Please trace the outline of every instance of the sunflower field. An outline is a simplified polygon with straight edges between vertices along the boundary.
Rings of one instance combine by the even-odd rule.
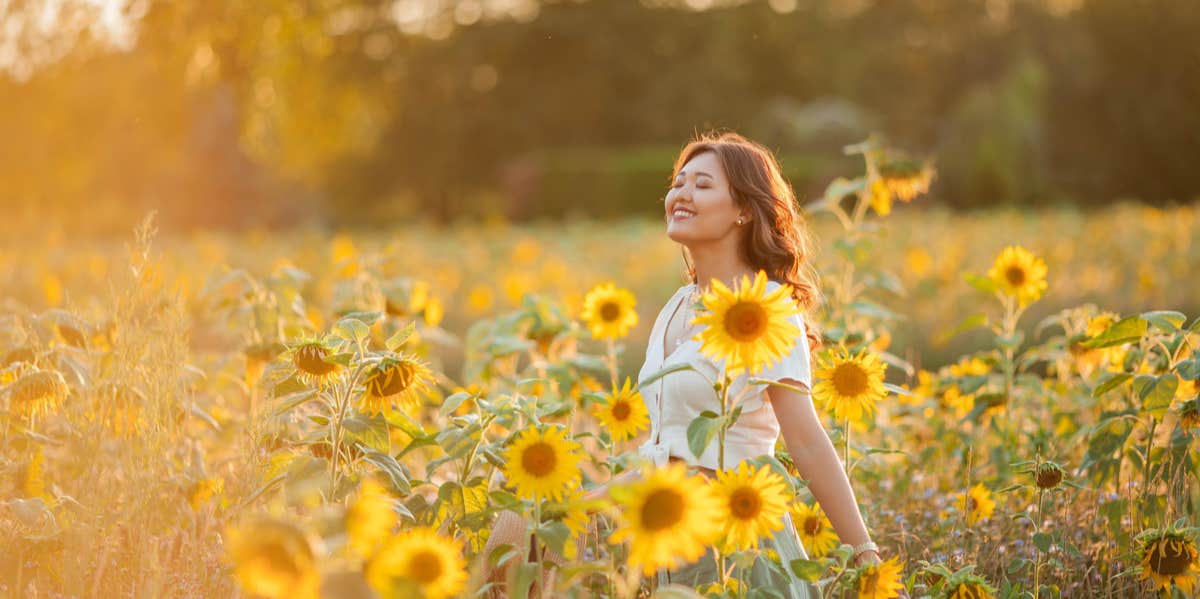
[[[775,597],[776,591],[747,584],[747,569],[759,567],[808,579],[827,597],[1029,598],[1196,597],[1200,573],[1196,437],[1200,428],[1200,212],[1193,206],[1162,209],[1120,204],[1092,213],[1053,208],[957,214],[921,204],[936,167],[865,143],[862,175],[832,180],[823,196],[803,201],[804,218],[817,234],[823,298],[812,397],[846,469],[883,562],[856,567],[784,449],[706,477],[675,467],[646,470],[636,451],[650,425],[636,379],[656,312],[684,280],[679,250],[653,221],[585,222],[522,226],[490,221],[435,230],[417,224],[392,230],[158,234],[151,215],[117,242],[77,240],[54,228],[0,240],[0,435],[0,597]],[[717,380],[713,409],[688,428],[693,449],[719,442],[741,410],[726,381]],[[787,311],[786,300],[747,280],[730,293],[705,295],[706,308]],[[657,584],[654,572],[697,560],[711,547],[721,566],[717,581],[696,589]],[[810,559],[785,560],[759,542],[789,512]],[[710,318],[709,350],[734,352],[722,319]],[[738,354],[736,363],[752,373],[772,357],[770,349]],[[760,338],[799,343],[773,319],[764,319]],[[589,498],[587,489],[612,479],[609,497]]]

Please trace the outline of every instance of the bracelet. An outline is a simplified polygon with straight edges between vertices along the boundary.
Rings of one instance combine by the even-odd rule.
[[[878,553],[879,549],[878,545],[872,541],[869,541],[853,547],[853,557],[856,557],[864,552],[873,550]]]

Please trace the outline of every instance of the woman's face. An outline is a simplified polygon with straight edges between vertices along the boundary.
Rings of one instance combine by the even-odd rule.
[[[667,218],[667,234],[673,241],[684,244],[717,240],[727,235],[738,226],[739,210],[732,198],[727,178],[722,166],[715,153],[707,151],[694,156],[677,172],[664,201],[664,206]]]

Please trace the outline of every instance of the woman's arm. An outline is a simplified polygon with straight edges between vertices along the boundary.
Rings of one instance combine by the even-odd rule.
[[[766,391],[777,419],[787,448],[801,477],[807,482],[810,490],[826,514],[842,542],[857,546],[871,540],[858,508],[856,497],[833,444],[821,423],[809,393],[778,386],[769,386]],[[860,559],[864,563],[879,560],[878,553],[867,550]],[[799,387],[807,387],[804,383],[785,378],[782,382]]]

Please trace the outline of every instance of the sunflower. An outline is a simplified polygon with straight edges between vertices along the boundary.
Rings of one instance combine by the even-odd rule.
[[[404,531],[388,540],[364,566],[364,575],[369,585],[385,599],[419,596],[429,599],[437,599],[454,596],[462,591],[467,581],[467,574],[462,553],[462,540],[442,537],[432,528],[419,527]]]
[[[897,556],[887,560],[870,564],[861,568],[856,579],[857,599],[891,599],[899,596],[899,591],[904,588],[901,578],[903,567]]]
[[[1038,299],[1047,288],[1046,276],[1047,270],[1045,262],[1020,246],[1007,246],[998,256],[987,275],[991,278],[1005,295],[1016,297],[1021,308]]]
[[[540,428],[531,427],[520,433],[504,453],[504,473],[509,482],[515,487],[519,496],[536,501],[545,498],[560,500],[568,490],[581,482],[580,459],[581,444],[567,438],[565,429],[555,426]]]
[[[711,279],[710,288],[701,298],[704,311],[690,323],[709,325],[698,335],[701,342],[701,353],[725,362],[727,375],[734,376],[745,370],[753,375],[780,360],[790,352],[803,332],[792,322],[791,317],[799,312],[791,297],[792,287],[786,284],[779,285],[774,291],[766,292],[767,276],[764,270],[758,270],[752,282],[745,275],[730,289],[717,279]]]
[[[390,496],[380,483],[372,478],[367,478],[362,482],[358,497],[351,504],[344,515],[344,523],[352,550],[360,556],[367,557],[390,535],[398,519]]]
[[[968,525],[972,525],[991,516],[995,507],[995,502],[990,491],[981,483],[978,483],[967,492],[959,493],[955,504],[966,517]]]
[[[368,371],[365,382],[365,391],[359,403],[360,409],[366,413],[373,414],[390,412],[392,405],[391,398],[396,398],[403,409],[411,411],[420,405],[420,393],[428,390],[427,381],[433,377],[428,367],[414,356],[408,355],[394,355],[386,357]]]
[[[10,410],[25,417],[36,418],[40,415],[47,415],[63,403],[70,391],[63,376],[56,371],[45,370],[31,372],[17,379],[11,388],[10,397]]]
[[[593,408],[593,414],[600,423],[603,429],[608,431],[613,441],[624,441],[635,437],[638,431],[647,427],[649,413],[639,392],[631,387],[631,379],[627,376],[622,387],[618,390],[615,386],[607,402],[599,402]]]
[[[819,382],[814,386],[813,394],[816,399],[824,402],[826,408],[837,421],[849,420],[857,422],[873,417],[877,401],[886,397],[888,392],[883,383],[886,366],[873,352],[865,350],[853,355],[847,348],[842,348],[829,361],[825,361],[815,375]]]
[[[1179,425],[1185,430],[1194,430],[1200,427],[1200,396],[1184,402],[1179,406]]]
[[[328,361],[332,350],[322,342],[315,340],[307,340],[289,349],[290,358],[295,368],[298,378],[306,382],[322,385],[341,368],[340,364]]]
[[[935,173],[934,169],[929,162],[905,158],[897,158],[882,162],[878,168],[879,179],[885,185],[889,192],[902,201],[909,202],[920,194],[927,192]]]
[[[624,337],[638,322],[638,316],[634,309],[636,301],[634,295],[628,290],[616,287],[614,283],[609,282],[596,286],[586,294],[581,317],[589,327],[594,338],[602,339],[614,339]]]
[[[791,506],[791,516],[804,547],[812,557],[817,558],[824,556],[831,550],[837,547],[839,538],[827,516],[819,505],[810,506],[802,501],[794,501]]]
[[[640,567],[644,575],[649,576],[658,568],[670,568],[696,561],[705,553],[707,546],[718,538],[724,524],[713,515],[722,513],[721,499],[714,494],[706,479],[699,476],[688,476],[684,463],[677,462],[663,467],[655,467],[643,472],[642,479],[629,485],[613,487],[611,491],[613,497],[621,507],[621,523],[608,539],[610,543],[617,544],[629,539],[631,544],[628,562],[631,567]]]
[[[760,538],[783,528],[782,516],[787,512],[789,499],[784,480],[767,466],[762,466],[757,470],[743,461],[734,469],[717,471],[717,478],[711,483],[716,494],[721,499],[724,509],[725,526],[723,532],[726,553],[739,550],[757,548]]]
[[[312,539],[301,529],[290,523],[273,519],[262,518],[248,521],[235,528],[229,528],[224,532],[228,558],[233,562],[236,577],[247,594],[264,596],[270,598],[304,598],[317,599],[320,578],[317,569],[317,547]]]
[[[559,521],[566,525],[571,534],[571,538],[564,544],[563,554],[566,559],[573,560],[578,556],[578,545],[574,540],[585,534],[589,520],[585,498],[586,493],[583,489],[577,488],[567,491],[562,501],[547,502],[543,511],[543,519],[548,521],[552,520]]]
[[[1061,467],[1057,463],[1047,461],[1037,465],[1033,473],[1036,487],[1040,489],[1051,489],[1056,487],[1062,482],[1065,473]]]
[[[995,599],[993,594],[996,590],[982,576],[971,574],[966,576],[960,581],[951,586],[947,587],[946,599]]]
[[[1173,584],[1186,593],[1191,593],[1197,586],[1197,578],[1200,574],[1200,565],[1197,560],[1198,552],[1196,540],[1191,534],[1172,528],[1145,531],[1136,537],[1141,570],[1140,577],[1151,581],[1157,590],[1166,591]]]
[[[869,184],[868,193],[868,199],[870,207],[876,211],[881,216],[887,216],[891,211],[893,199],[892,192],[884,181],[880,179],[876,179]]]
[[[919,405],[927,399],[934,397],[934,373],[921,368],[917,373],[917,383],[915,387],[903,386],[913,393],[911,396],[902,394],[898,395],[898,399],[902,404],[911,405]]]

